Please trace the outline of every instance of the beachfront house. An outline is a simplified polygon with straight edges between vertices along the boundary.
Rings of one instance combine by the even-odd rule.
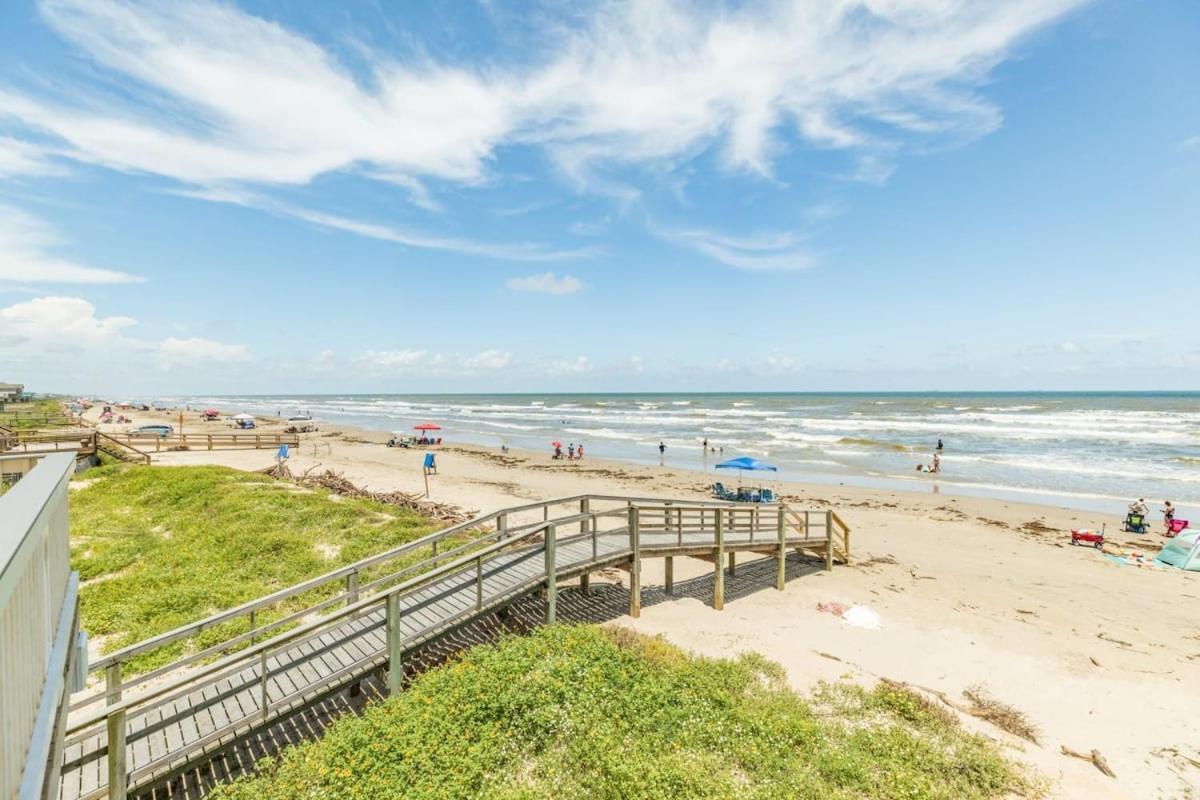
[[[22,384],[0,383],[0,403],[20,401],[24,396],[24,387]]]

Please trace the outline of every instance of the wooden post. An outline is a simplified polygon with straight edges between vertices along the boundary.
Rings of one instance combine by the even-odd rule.
[[[436,568],[438,564],[438,550],[439,540],[435,540],[431,542],[431,552],[432,566]]]
[[[121,665],[119,661],[115,661],[106,668],[106,705],[113,705],[119,702],[122,696],[121,685]]]
[[[346,575],[347,607],[359,601],[359,572],[355,570]]]
[[[253,645],[256,639],[255,633],[256,627],[256,611],[252,609],[249,613],[249,622],[250,644]]]
[[[499,533],[498,540],[506,537],[508,525],[507,522],[507,514],[498,514],[496,521],[496,528]]]
[[[664,573],[665,593],[669,596],[673,596],[673,588],[674,584],[673,573],[673,557],[668,555],[665,559]]]
[[[545,620],[548,625],[554,624],[556,620],[556,603],[557,589],[556,566],[556,526],[552,524],[545,527],[544,536],[545,567],[546,575],[546,607]]]
[[[107,716],[108,751],[107,758],[108,776],[107,787],[109,800],[127,800],[126,733],[126,710],[121,708]]]
[[[207,448],[210,452],[213,448],[212,435],[211,433],[207,435]]]
[[[476,559],[476,610],[482,609],[483,603],[483,587],[482,556]]]
[[[832,511],[826,511],[826,524],[827,544],[825,558],[825,571],[831,571],[833,567],[833,545],[832,520]]]
[[[723,610],[724,598],[724,571],[723,567],[724,553],[724,513],[723,509],[718,509],[716,515],[716,533],[714,591],[713,606],[715,610]]]
[[[640,617],[641,602],[640,593],[641,588],[640,571],[640,538],[638,516],[638,509],[630,504],[628,515],[628,524],[632,557],[630,573],[630,616],[635,618]]]
[[[590,596],[590,573],[584,572],[580,577],[580,585],[581,593],[585,596]]]
[[[581,515],[586,515],[590,513],[590,499],[586,497],[580,500],[580,511]],[[580,520],[580,533],[584,534],[588,533],[589,527],[587,518],[585,518]]]
[[[269,673],[267,661],[267,651],[265,648],[260,654],[260,709],[263,720],[267,719],[269,709],[268,694],[268,681]]]
[[[424,483],[425,493],[425,497],[429,497],[430,493],[429,486],[429,473],[427,469],[423,468]]]
[[[403,636],[401,628],[400,598],[397,592],[387,595],[386,608],[386,621],[388,656],[387,687],[390,696],[398,695],[402,689],[403,677],[402,657],[403,653]]]
[[[728,553],[728,570],[730,577],[735,577],[735,558],[736,554],[733,550]]]
[[[785,587],[786,557],[786,540],[785,517],[784,507],[781,504],[778,509],[777,531],[778,545],[778,552],[776,558],[777,564],[776,587],[778,591],[783,591]]]

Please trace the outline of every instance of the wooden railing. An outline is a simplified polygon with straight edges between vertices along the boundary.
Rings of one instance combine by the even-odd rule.
[[[69,569],[67,487],[76,459],[65,454],[47,454],[0,499],[0,653],[4,654],[0,686],[0,796],[28,798],[56,796],[62,748],[62,720],[76,651],[78,574]]]
[[[95,431],[93,435],[93,451],[106,453],[120,460],[132,463],[151,464],[151,458],[148,453],[126,442],[122,442],[110,435]]]
[[[69,449],[91,454],[95,449],[95,434],[92,430],[52,431],[29,430],[31,431],[15,431],[7,433],[0,432],[0,452],[17,450],[24,452]]]
[[[165,450],[186,449],[218,450],[223,449],[250,449],[277,448],[283,444],[294,447],[300,444],[299,434],[279,433],[224,433],[172,434],[164,436],[148,434],[112,433],[107,435],[116,441],[148,451],[160,452]]]
[[[77,699],[70,707],[76,714],[67,726],[67,746],[91,740],[106,729],[109,797],[124,797],[131,779],[135,781],[227,738],[243,725],[259,725],[293,710],[319,689],[359,679],[381,663],[388,664],[388,690],[400,689],[402,654],[456,625],[508,603],[537,587],[545,590],[547,621],[554,621],[558,580],[615,563],[631,564],[630,614],[641,612],[641,558],[699,555],[715,562],[714,606],[723,604],[723,560],[737,551],[765,552],[778,558],[778,589],[782,587],[787,548],[820,552],[828,569],[833,561],[831,512],[800,512],[776,503],[748,507],[730,503],[583,495],[503,509],[451,527],[118,651],[91,663],[91,671],[105,671],[105,689]],[[145,736],[153,714],[220,681],[244,674],[251,669],[260,683],[257,712],[211,731],[130,771],[125,760],[129,731]],[[356,662],[282,697],[271,697],[267,690],[284,650],[319,639],[346,635],[346,623],[371,613],[381,614],[386,635],[386,651]],[[417,602],[416,594],[437,581],[453,579],[457,592],[472,584],[474,601],[433,621],[423,616],[416,633],[405,638],[401,630],[402,601]],[[134,678],[122,677],[122,665],[139,656],[223,628],[219,641]],[[497,590],[497,570],[506,570],[511,579]],[[307,594],[304,608],[280,606]],[[278,615],[262,623],[260,617],[274,611]]]

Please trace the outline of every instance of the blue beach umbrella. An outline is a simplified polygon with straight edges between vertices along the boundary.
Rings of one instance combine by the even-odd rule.
[[[739,472],[739,482],[744,471],[769,471],[773,472],[777,471],[777,467],[748,456],[744,456],[731,459],[714,466],[718,469],[737,469]]]

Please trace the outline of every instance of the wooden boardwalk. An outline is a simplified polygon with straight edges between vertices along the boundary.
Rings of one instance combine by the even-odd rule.
[[[577,576],[586,588],[589,572],[616,565],[630,570],[630,614],[640,613],[640,566],[643,558],[665,557],[668,595],[676,556],[700,557],[714,562],[714,606],[722,607],[726,558],[732,570],[736,552],[768,553],[777,559],[777,588],[782,588],[784,559],[788,550],[817,552],[830,567],[835,555],[848,556],[848,529],[830,512],[801,512],[779,504],[740,508],[729,504],[647,501],[588,496],[505,510],[437,533],[263,599],[108,656],[92,667],[107,674],[107,690],[74,700],[68,725],[60,798],[125,797],[129,791],[159,783],[281,719],[397,663],[422,645],[534,592],[544,591],[547,621],[554,621],[558,582]],[[168,666],[123,682],[121,663],[166,644],[193,641],[196,635],[220,625],[236,631],[217,645],[198,649]],[[292,611],[256,628],[255,621],[284,600],[322,597],[299,613]],[[402,668],[387,670],[389,691],[401,691]],[[570,505],[569,513],[551,516],[553,507]],[[249,617],[249,630],[229,624]],[[520,523],[520,516],[539,516],[543,519]],[[321,588],[338,587],[332,598]]]

